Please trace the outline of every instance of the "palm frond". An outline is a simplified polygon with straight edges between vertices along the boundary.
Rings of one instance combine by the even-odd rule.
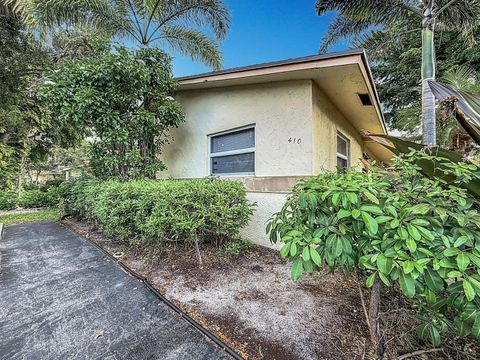
[[[436,98],[445,106],[450,107],[457,120],[477,144],[480,144],[480,95],[462,90],[457,91],[447,85],[434,81],[429,81],[429,85]]]
[[[214,42],[207,36],[202,33],[185,29],[182,27],[173,26],[171,27],[164,27],[160,38],[168,43],[172,49],[178,51],[215,69],[220,69],[222,64],[222,57],[217,44]]]
[[[329,27],[326,34],[322,40],[320,52],[325,52],[340,39],[347,39],[352,43],[360,43],[365,37],[382,29],[414,18],[418,21],[417,10],[412,1],[406,0],[357,0],[353,1],[345,0],[317,0],[316,7],[318,15],[322,15],[330,11],[335,11],[338,13]]]
[[[463,91],[480,92],[480,81],[478,73],[474,69],[469,66],[465,65],[459,65],[453,67],[445,72],[441,77],[442,82],[452,87],[453,89]]]
[[[480,1],[476,0],[459,0],[451,2],[450,0],[437,0],[435,3],[436,9],[434,9],[434,15],[436,11],[438,14],[436,18],[436,25],[444,29],[458,31],[465,35],[469,34],[479,24],[480,12]],[[443,9],[439,14],[438,11],[443,8]]]

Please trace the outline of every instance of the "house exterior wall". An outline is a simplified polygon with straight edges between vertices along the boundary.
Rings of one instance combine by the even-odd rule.
[[[265,233],[266,223],[274,213],[280,210],[284,203],[292,186],[300,179],[319,174],[322,170],[336,170],[336,136],[337,130],[350,140],[350,157],[352,166],[360,166],[360,162],[356,160],[362,156],[363,143],[360,136],[318,86],[312,80],[298,80],[293,81],[233,87],[217,88],[179,92],[176,97],[186,114],[186,121],[171,132],[175,140],[166,146],[162,157],[168,169],[159,175],[164,178],[201,178],[209,175],[208,136],[214,134],[248,126],[255,125],[255,176],[230,177],[245,184],[248,199],[256,204],[254,215],[248,226],[241,230],[241,235],[260,245],[273,247]]]
[[[345,118],[342,114],[317,85],[313,83],[312,93],[313,119],[313,162],[312,167],[314,176],[324,171],[332,171],[336,170],[336,160],[337,146],[336,141],[337,131],[350,140],[350,166],[360,168],[362,167],[361,159],[364,149],[364,145],[361,136],[358,132]]]
[[[169,169],[160,176],[178,178],[196,178],[209,176],[208,135],[230,130],[254,124],[256,140],[255,169],[255,176],[263,177],[280,176],[307,176],[312,174],[312,115],[311,98],[312,88],[310,79],[257,85],[179,92],[176,97],[186,114],[186,121],[171,133],[175,140],[166,147],[163,158]],[[301,139],[300,144],[287,142],[290,138]]]

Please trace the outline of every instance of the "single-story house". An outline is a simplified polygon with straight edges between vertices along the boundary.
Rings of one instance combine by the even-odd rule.
[[[259,245],[271,246],[265,231],[265,224],[272,214],[281,208],[291,187],[300,179],[316,175],[322,171],[351,166],[361,167],[363,156],[383,161],[391,154],[378,144],[366,141],[359,133],[364,129],[378,134],[386,134],[386,129],[378,97],[364,50],[350,50],[341,52],[311,56],[225,70],[179,78],[179,86],[176,98],[181,104],[186,114],[186,121],[173,131],[174,140],[164,149],[163,158],[169,169],[161,175],[167,178],[199,178],[210,176],[233,178],[244,183],[250,200],[258,204],[250,223],[241,234]]]

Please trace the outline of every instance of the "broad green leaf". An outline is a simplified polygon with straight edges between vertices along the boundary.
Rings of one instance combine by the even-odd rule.
[[[359,208],[362,212],[366,212],[378,215],[382,215],[383,213],[383,211],[378,206],[374,205],[363,205]]]
[[[460,316],[457,316],[454,321],[455,329],[458,336],[463,337],[464,337],[470,334],[471,330],[471,325],[461,319]]]
[[[301,258],[297,258],[294,262],[292,266],[291,275],[291,277],[293,281],[297,281],[301,276],[303,272],[303,262]]]
[[[391,284],[389,280],[385,275],[380,272],[378,274],[382,282],[387,286],[391,286]]]
[[[390,227],[393,229],[397,228],[399,225],[400,224],[398,219],[393,219],[390,223]]]
[[[310,260],[306,261],[304,259],[303,263],[304,269],[310,274],[312,274],[314,270],[313,265],[313,264]]]
[[[429,327],[429,331],[430,339],[431,343],[436,347],[440,345],[441,341],[440,335],[436,327],[431,324]]]
[[[428,328],[428,324],[424,323],[423,323],[416,328],[416,333],[419,338],[424,341],[427,341],[429,334]]]
[[[359,218],[361,214],[360,210],[356,209],[355,209],[353,210],[352,211],[352,217],[356,219],[358,219]]]
[[[417,241],[418,241],[422,238],[421,237],[420,233],[414,225],[408,224],[407,227],[407,229],[409,233],[412,237],[414,239]]]
[[[283,245],[280,251],[281,258],[282,257],[286,257],[288,254],[290,250],[291,243],[287,243]]]
[[[290,254],[293,258],[297,253],[297,246],[295,242],[293,242],[292,244],[291,242],[290,250]]]
[[[384,274],[387,275],[391,272],[393,264],[392,259],[390,258],[385,257],[383,254],[379,254],[376,261],[379,271]]]
[[[372,202],[378,205],[379,203],[379,201],[377,197],[370,192],[368,191],[364,191],[363,194]]]
[[[389,216],[379,216],[375,218],[377,223],[377,224],[381,224],[389,221],[393,218]]]
[[[404,271],[405,274],[407,274],[411,273],[414,269],[414,263],[412,261],[408,260],[403,262],[402,267]]]
[[[419,215],[417,214],[423,215],[427,213],[430,209],[430,205],[426,204],[419,204],[412,207],[411,213],[415,215]]]
[[[460,253],[460,250],[456,248],[448,248],[444,250],[443,254],[446,256],[454,256]]]
[[[310,260],[310,248],[307,246],[305,246],[302,252],[302,257],[304,261],[306,261]]]
[[[480,281],[479,281],[473,277],[472,276],[468,276],[467,278],[472,285],[477,289],[476,292],[480,293]]]
[[[422,237],[426,239],[431,241],[435,239],[434,235],[430,231],[425,228],[421,226],[415,225],[416,229],[418,230]]]
[[[468,280],[464,279],[463,282],[463,289],[466,297],[468,301],[473,301],[473,300],[475,297],[475,291],[472,286]]]
[[[371,274],[367,279],[366,281],[366,285],[369,289],[370,288],[373,286],[376,276],[376,273]]]
[[[334,193],[332,197],[332,201],[333,205],[337,206],[339,202],[340,193],[336,192],[338,193]]]
[[[341,238],[337,237],[334,243],[333,254],[336,257],[340,256],[342,254],[343,250],[342,242]]]
[[[471,253],[466,253],[466,254],[475,265],[480,268],[480,257],[477,256]]]
[[[417,248],[417,244],[416,244],[415,240],[409,237],[406,241],[406,244],[410,252],[413,253],[415,252]]]
[[[464,235],[465,236],[460,236],[454,243],[454,247],[459,247],[464,244],[468,241],[468,237]]]
[[[402,271],[400,271],[399,276],[399,281],[402,292],[408,297],[411,298],[415,295],[415,281],[410,274],[406,274]]]
[[[434,292],[427,288],[425,291],[425,296],[426,300],[429,305],[435,304],[437,300],[437,298]]]
[[[311,260],[318,266],[320,266],[322,262],[319,254],[316,249],[312,248],[311,247],[310,252]]]
[[[436,293],[443,290],[444,286],[444,282],[442,278],[437,274],[437,272],[428,267],[425,268],[424,277],[425,281],[427,285],[430,290]]]
[[[450,278],[458,278],[462,276],[462,273],[458,271],[451,271],[447,273],[447,277]]]
[[[462,252],[463,253],[458,254],[456,258],[457,265],[460,271],[463,273],[470,263],[470,260],[466,254]]]
[[[339,220],[343,218],[349,217],[351,214],[352,213],[348,210],[344,209],[340,209],[337,214],[337,219],[339,219]]]
[[[363,220],[369,233],[373,235],[377,234],[378,230],[378,225],[374,218],[368,213],[363,211],[361,212],[362,218]]]
[[[471,331],[472,336],[476,338],[478,340],[480,340],[480,314],[478,315],[477,315],[473,324]]]

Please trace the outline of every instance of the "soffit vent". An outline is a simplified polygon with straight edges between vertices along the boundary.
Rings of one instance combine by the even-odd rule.
[[[358,96],[360,100],[364,107],[365,106],[371,106],[373,105],[370,97],[369,94],[365,93],[359,93]]]

